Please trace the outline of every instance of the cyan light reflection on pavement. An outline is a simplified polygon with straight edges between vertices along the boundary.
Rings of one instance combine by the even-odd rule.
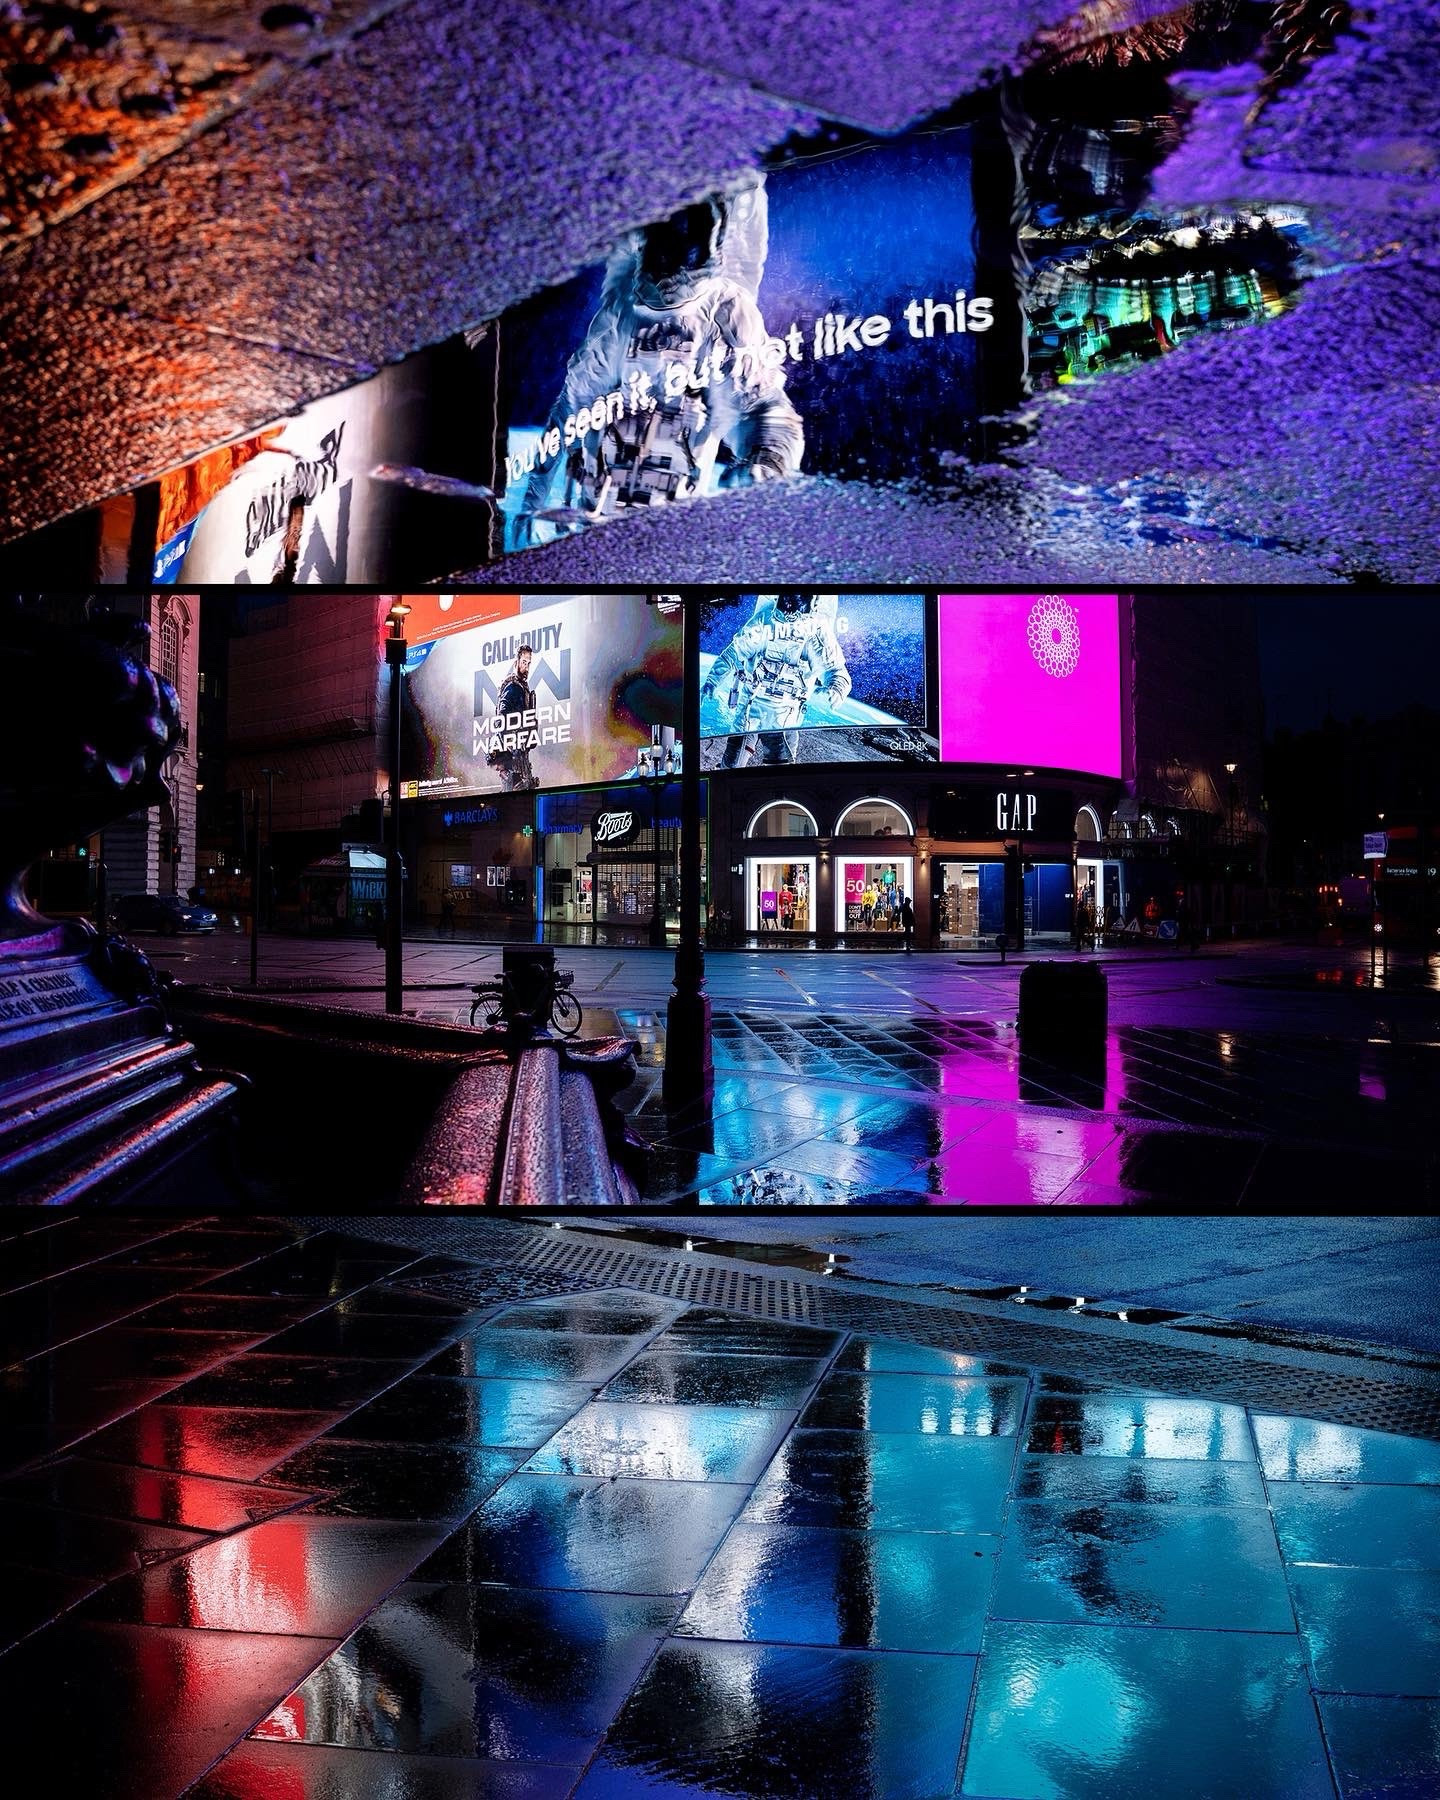
[[[1440,1572],[1435,1565],[1440,1449],[1433,1442],[1187,1394],[1102,1384],[978,1355],[766,1319],[632,1291],[522,1296],[514,1271],[475,1264],[461,1295],[445,1285],[455,1261],[284,1227],[97,1220],[81,1257],[164,1238],[175,1255],[139,1303],[120,1279],[111,1317],[73,1308],[68,1264],[41,1281],[50,1335],[27,1340],[45,1379],[4,1385],[5,1673],[21,1717],[62,1710],[67,1730],[47,1746],[60,1790],[221,1800],[485,1792],[524,1796],[899,1795],[1021,1800],[1141,1792],[1192,1799],[1433,1793],[1440,1784]],[[10,1332],[38,1329],[34,1310],[6,1315]]]

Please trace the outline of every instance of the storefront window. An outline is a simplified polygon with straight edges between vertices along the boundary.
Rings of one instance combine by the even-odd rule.
[[[751,857],[747,862],[748,929],[761,932],[782,931],[809,932],[813,929],[813,901],[815,890],[815,859],[808,858],[785,862]]]
[[[648,929],[658,908],[668,930],[678,930],[680,903],[681,788],[677,782],[658,790],[648,782],[622,788],[580,790],[542,795],[538,801],[537,826],[544,843],[542,907],[544,925],[563,941],[584,941],[608,927]],[[702,843],[702,899],[706,888],[707,846]],[[702,784],[702,820],[706,813],[707,790]]]
[[[422,801],[416,809],[417,842],[413,874],[415,911],[418,919],[444,933],[467,932],[508,935],[532,919],[533,843],[533,800],[518,795],[454,806]]]
[[[836,898],[836,924],[838,930],[847,933],[897,932],[901,930],[901,909],[905,899],[913,896],[913,860],[909,858],[866,860],[845,858],[840,861],[842,880]]]

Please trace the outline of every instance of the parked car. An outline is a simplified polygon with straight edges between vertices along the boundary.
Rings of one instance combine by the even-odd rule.
[[[123,896],[116,899],[111,908],[112,921],[123,931],[153,931],[172,936],[185,932],[212,932],[218,927],[218,915],[206,905],[191,903],[178,896],[145,894]]]

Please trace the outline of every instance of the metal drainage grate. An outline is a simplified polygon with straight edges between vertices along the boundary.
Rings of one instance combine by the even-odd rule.
[[[1134,1337],[850,1291],[815,1281],[622,1246],[577,1242],[545,1227],[450,1217],[444,1220],[394,1218],[364,1221],[365,1235],[446,1258],[474,1257],[475,1271],[436,1273],[413,1282],[431,1293],[462,1300],[491,1298],[500,1280],[514,1279],[516,1299],[618,1287],[779,1323],[804,1324],[906,1341],[1036,1367],[1107,1387],[1156,1390],[1440,1441],[1440,1383],[1396,1367],[1392,1378],[1378,1377],[1368,1361],[1363,1373],[1334,1368],[1338,1356],[1282,1361],[1237,1354],[1232,1344],[1210,1351],[1159,1340],[1156,1328],[1137,1327]],[[303,1220],[312,1228],[357,1230],[358,1220]]]

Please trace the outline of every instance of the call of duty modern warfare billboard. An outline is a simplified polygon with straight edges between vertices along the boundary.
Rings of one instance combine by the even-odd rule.
[[[706,603],[700,641],[702,765],[706,769],[853,761],[934,762],[939,748],[927,725],[925,599],[922,594],[826,594],[807,591],[743,595]]]
[[[419,767],[411,766],[417,795],[464,796],[568,787],[630,778],[640,774],[640,750],[650,747],[653,729],[679,726],[682,672],[682,627],[678,610],[648,606],[645,595],[545,595],[458,596],[459,628],[452,630],[438,598],[428,603],[438,612],[429,641],[412,644],[404,678],[413,736],[419,736]]]
[[[939,596],[940,753],[944,762],[993,764],[1074,771],[1109,777],[1122,775],[1120,606],[1118,596],[1043,593],[1019,595],[955,594]]]

